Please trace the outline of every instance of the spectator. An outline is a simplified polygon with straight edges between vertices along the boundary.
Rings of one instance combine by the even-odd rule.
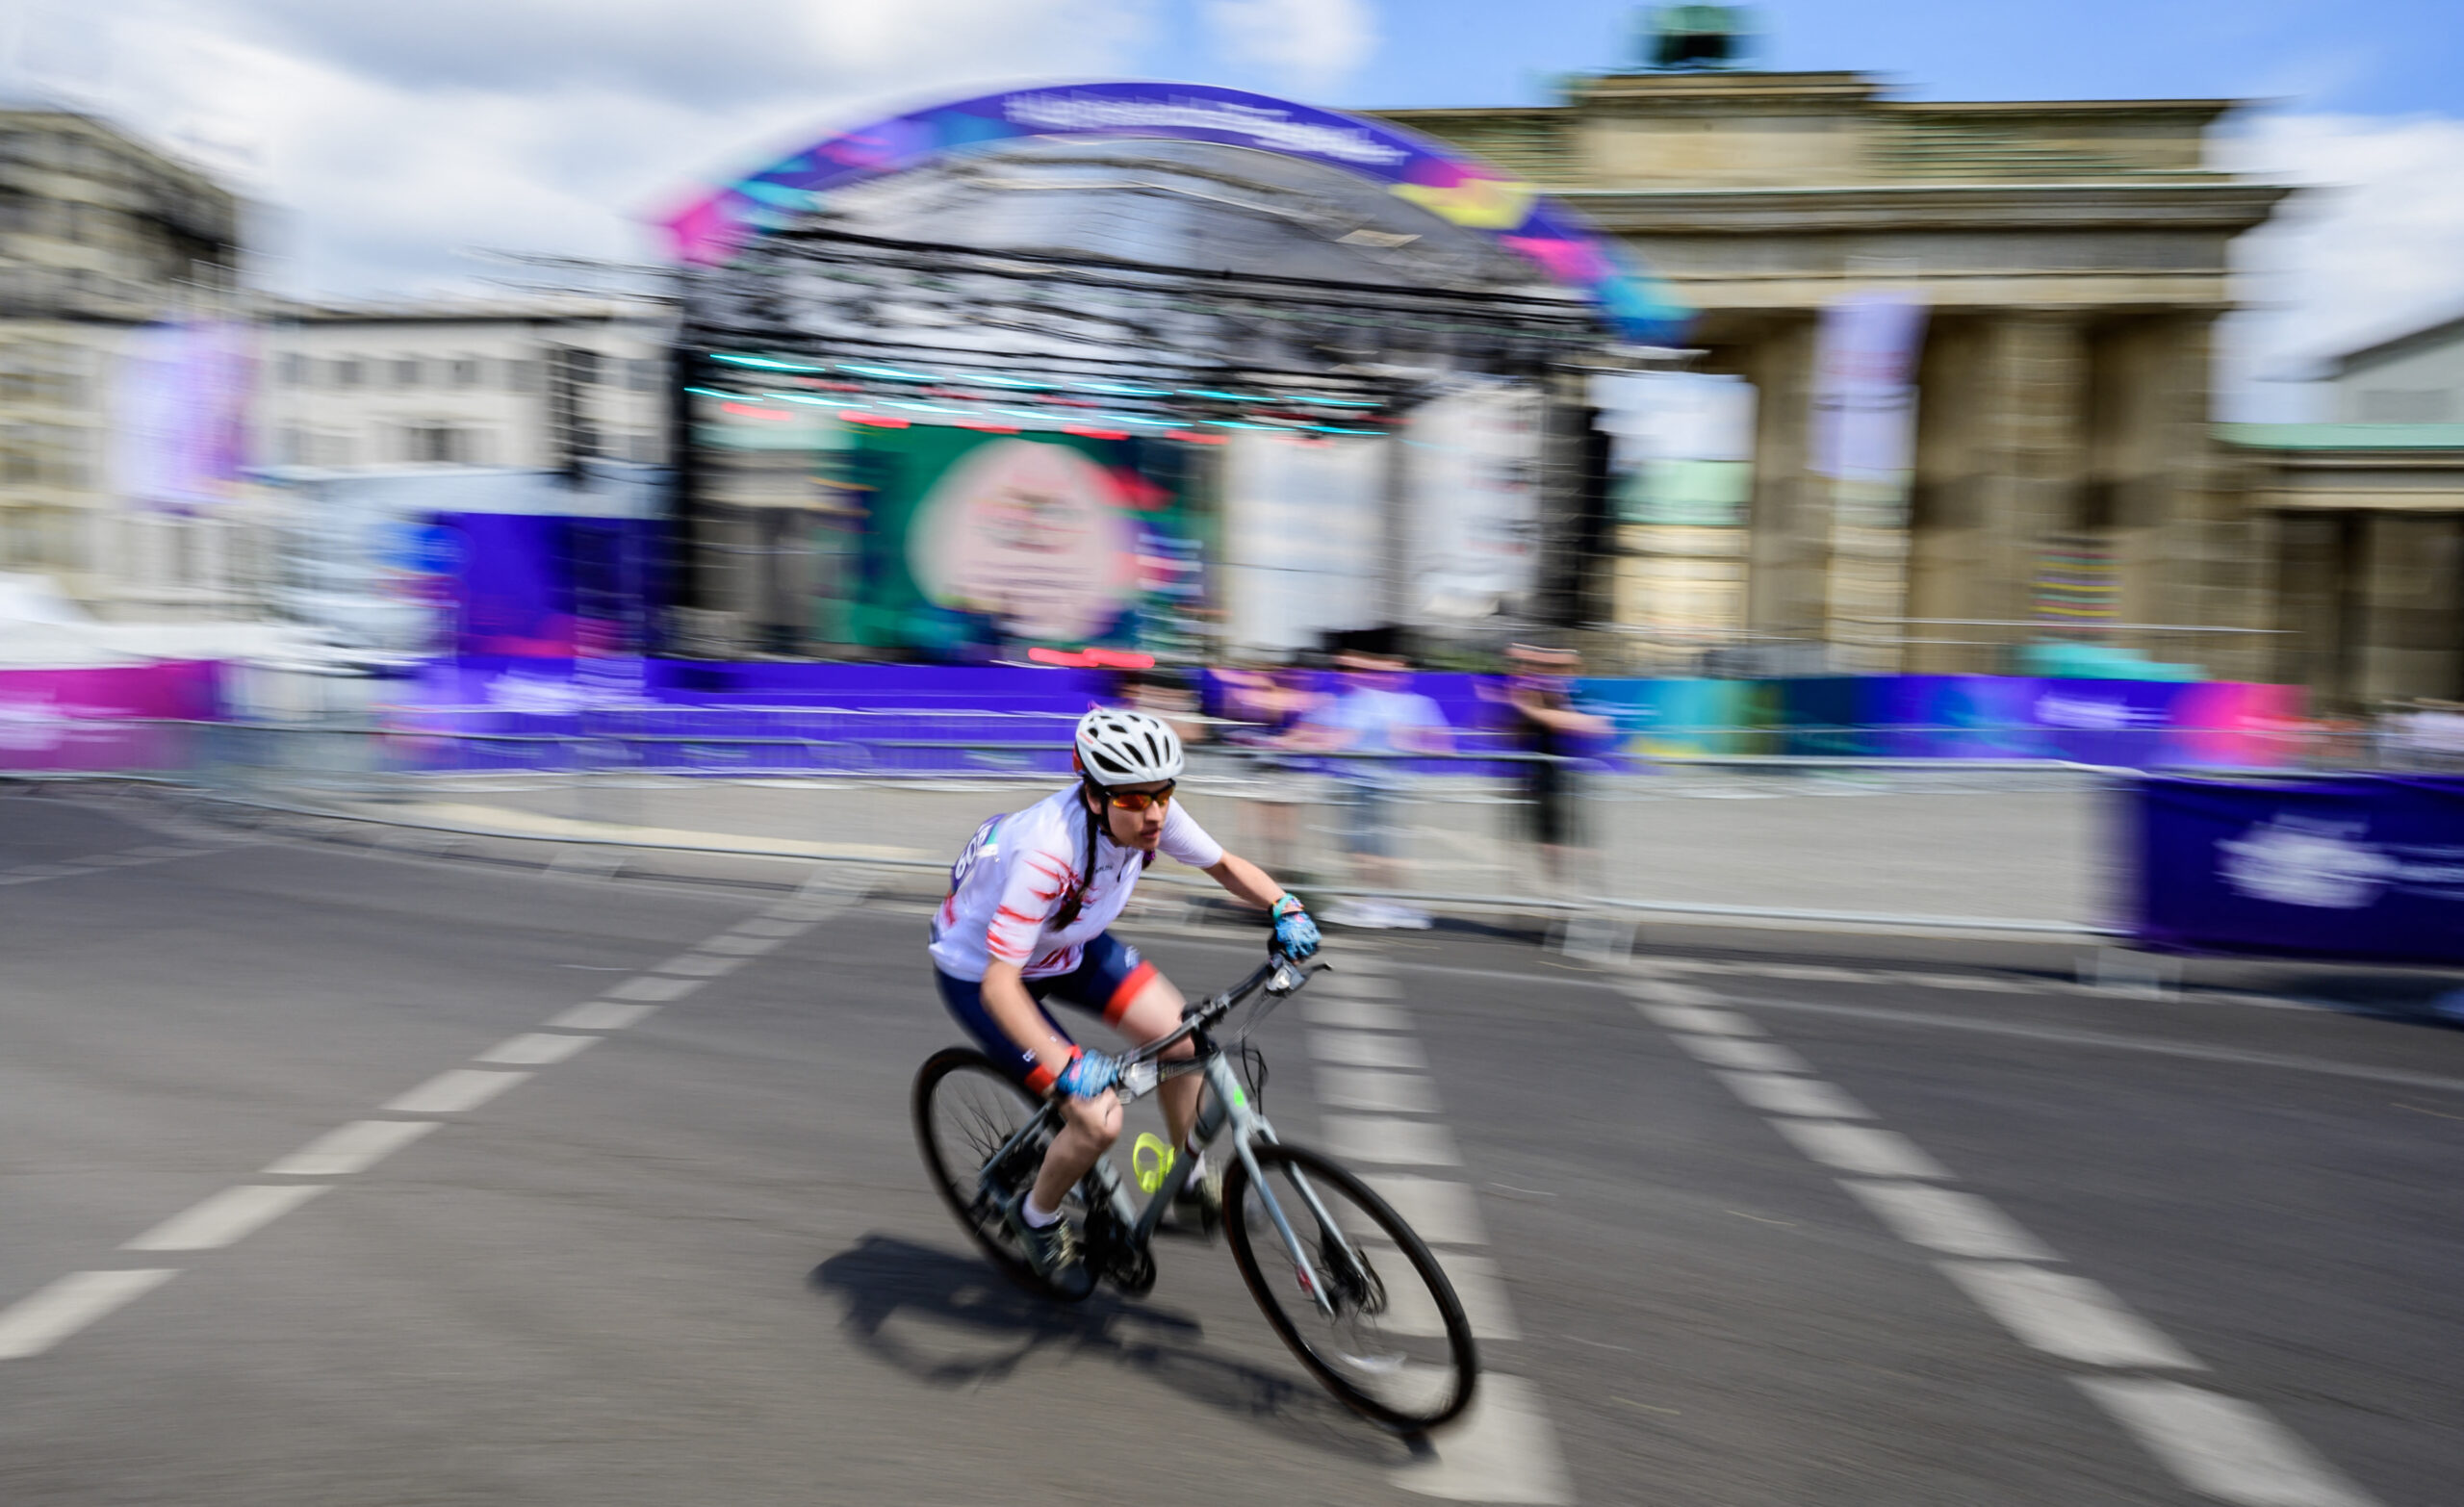
[[[1247,805],[1255,814],[1254,847],[1269,869],[1299,886],[1301,872],[1298,850],[1300,778],[1308,773],[1305,764],[1281,752],[1297,736],[1307,716],[1326,701],[1312,686],[1312,673],[1296,668],[1263,670],[1222,670],[1215,673],[1223,692],[1221,704],[1225,717],[1250,726],[1226,738],[1259,751],[1249,761],[1247,772],[1260,779],[1258,793]]]
[[[1517,643],[1508,649],[1504,697],[1510,734],[1519,753],[1533,756],[1518,764],[1527,829],[1539,851],[1546,882],[1563,890],[1572,859],[1586,849],[1580,831],[1573,759],[1582,754],[1586,741],[1605,736],[1612,728],[1607,720],[1573,708],[1569,682],[1579,670],[1579,659],[1573,651]]]
[[[1345,836],[1358,884],[1373,894],[1326,912],[1330,921],[1357,927],[1424,929],[1432,923],[1428,913],[1384,897],[1404,887],[1398,856],[1398,806],[1406,778],[1400,764],[1405,755],[1450,753],[1453,739],[1443,713],[1429,698],[1408,690],[1407,665],[1399,658],[1348,650],[1335,655],[1342,690],[1334,702],[1312,714],[1288,743],[1310,751],[1356,755],[1329,761],[1346,816]]]

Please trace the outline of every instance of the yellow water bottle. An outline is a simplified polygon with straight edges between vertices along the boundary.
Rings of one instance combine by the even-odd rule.
[[[1135,1180],[1142,1192],[1151,1195],[1159,1190],[1176,1161],[1176,1150],[1162,1137],[1150,1132],[1141,1134],[1134,1144],[1132,1161]]]

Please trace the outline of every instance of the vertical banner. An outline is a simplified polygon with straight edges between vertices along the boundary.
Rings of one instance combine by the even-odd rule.
[[[1228,645],[1237,652],[1274,656],[1316,646],[1325,632],[1369,628],[1380,625],[1379,589],[1387,441],[1367,439],[1309,441],[1237,431],[1225,450],[1223,525]]]
[[[1509,611],[1536,586],[1539,553],[1540,395],[1528,386],[1494,382],[1469,385],[1431,399],[1415,410],[1401,442],[1405,447],[1405,618],[1416,626],[1460,629]]]
[[[181,511],[229,502],[238,498],[245,453],[252,364],[248,329],[234,322],[147,325],[130,333],[115,381],[116,489],[131,504]]]
[[[1826,306],[1817,336],[1812,400],[1810,470],[1831,482],[1832,499],[1825,637],[1841,667],[1874,674],[1898,669],[1900,619],[1905,618],[1909,484],[1915,415],[1914,373],[1926,324],[1926,306],[1914,293],[1867,289]]]

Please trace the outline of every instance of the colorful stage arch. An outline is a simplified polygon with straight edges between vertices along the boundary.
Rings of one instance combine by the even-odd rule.
[[[1393,193],[1463,227],[1486,234],[1536,265],[1553,281],[1587,294],[1623,338],[1641,344],[1671,345],[1681,338],[1691,312],[1620,247],[1530,184],[1424,137],[1388,124],[1245,91],[1198,85],[1110,82],[1024,89],[933,106],[834,136],[701,197],[663,222],[677,257],[691,264],[721,265],[755,234],[811,211],[834,190],[922,165],[940,155],[1032,137],[1144,138],[1215,142],[1315,162],[1385,184]]]

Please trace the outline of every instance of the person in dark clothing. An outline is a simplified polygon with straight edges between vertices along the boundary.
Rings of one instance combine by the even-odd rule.
[[[1607,720],[1573,708],[1569,683],[1580,667],[1575,652],[1517,643],[1509,648],[1503,698],[1509,731],[1519,752],[1541,756],[1518,764],[1525,810],[1530,833],[1538,848],[1547,881],[1557,887],[1565,883],[1571,856],[1583,848],[1573,766],[1566,761],[1583,754],[1586,743],[1610,731]]]

